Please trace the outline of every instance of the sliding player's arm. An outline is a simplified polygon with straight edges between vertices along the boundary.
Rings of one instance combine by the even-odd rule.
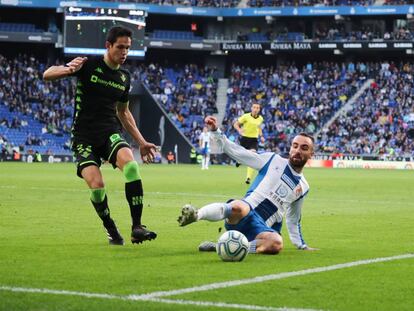
[[[286,216],[286,223],[289,236],[290,240],[298,249],[303,250],[308,250],[312,251],[317,249],[309,247],[304,240],[301,230],[301,210],[303,205],[304,197],[303,197],[298,200],[292,203],[289,209],[287,209]]]
[[[217,123],[217,119],[211,116],[207,116],[205,120],[207,126],[211,132],[211,137],[219,146],[223,151],[225,153],[238,162],[254,169],[259,170],[264,166],[265,166],[269,159],[272,157],[273,153],[267,153],[259,154],[250,151],[228,140],[226,136],[218,129]]]
[[[248,150],[243,147],[232,142],[222,133],[218,129],[216,132],[212,132],[212,136],[219,145],[223,148],[223,152],[225,153],[233,159],[242,164],[257,170],[259,170],[264,167],[269,160],[274,154],[269,152],[260,154]]]

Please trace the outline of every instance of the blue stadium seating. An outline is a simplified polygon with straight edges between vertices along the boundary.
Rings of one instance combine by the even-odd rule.
[[[65,143],[70,139],[70,135],[66,133],[58,135],[47,133],[42,134],[42,129],[45,125],[34,119],[32,115],[28,116],[18,112],[10,112],[8,107],[0,103],[0,112],[1,120],[7,119],[10,124],[16,116],[20,121],[27,121],[28,125],[17,128],[9,128],[4,126],[0,126],[0,134],[16,146],[24,146],[24,150],[25,152],[29,150],[38,151],[43,154],[49,151],[54,154],[69,155],[71,154],[70,150],[64,148]],[[27,138],[29,134],[35,137],[41,138],[42,141],[46,142],[46,145],[25,145]]]
[[[0,31],[7,32],[44,32],[44,30],[38,29],[34,24],[22,23],[8,23],[0,22]]]
[[[203,38],[199,36],[195,36],[193,32],[189,31],[180,31],[160,30],[154,30],[154,31],[151,36],[151,38],[156,39],[180,40],[203,41]]]

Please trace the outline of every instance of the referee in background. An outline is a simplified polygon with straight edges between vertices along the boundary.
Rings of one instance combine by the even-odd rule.
[[[258,146],[258,141],[259,135],[263,140],[263,136],[261,126],[263,122],[263,118],[260,114],[261,106],[257,103],[253,103],[251,108],[251,112],[246,113],[241,116],[235,121],[233,125],[240,135],[240,145],[247,149],[252,151],[257,152]],[[251,180],[253,179],[254,169],[248,167],[247,170],[246,180],[246,184],[250,184]],[[235,166],[239,166],[238,162]]]

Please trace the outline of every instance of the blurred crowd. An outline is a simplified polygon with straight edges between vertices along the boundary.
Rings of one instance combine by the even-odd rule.
[[[240,0],[107,0],[105,1],[116,2],[141,3],[154,5],[181,6],[206,7],[218,8],[221,7],[233,7],[237,6]]]
[[[304,131],[313,134],[354,94],[366,79],[369,72],[364,64],[343,64],[323,62],[324,63],[309,63],[303,67],[299,67],[294,64],[274,67],[251,68],[238,66],[232,66],[229,87],[227,91],[228,97],[227,113],[223,123],[229,137],[234,140],[237,138],[237,133],[231,126],[235,118],[249,111],[252,104],[257,103],[262,106],[262,114],[264,118],[264,125],[263,132],[267,142],[262,148],[266,150],[274,150],[280,153],[286,153],[291,137],[296,133]]]
[[[324,28],[319,28],[315,31],[315,35],[314,39],[322,41],[370,41],[379,39],[388,40],[408,41],[413,39],[413,32],[409,29],[405,27],[401,27],[391,32],[387,31],[383,32],[372,30],[371,27],[367,26],[351,31],[344,31],[343,26],[337,26],[329,27],[328,29]]]
[[[375,0],[249,0],[246,4],[250,7],[265,7],[304,6],[340,6],[344,5],[348,6],[361,5],[365,6],[374,4]],[[141,3],[159,5],[195,6],[202,7],[211,7],[215,8],[222,7],[237,7],[241,0],[106,0],[113,2],[118,2]],[[387,4],[400,4],[407,1],[389,0]]]
[[[352,106],[351,110],[341,115],[329,128],[324,130],[318,139],[319,150],[326,152],[336,152],[350,154],[364,154],[388,157],[408,155],[414,157],[414,139],[407,134],[414,128],[414,64],[403,63],[397,65],[392,62],[370,64],[377,74],[373,83]]]
[[[203,120],[205,116],[210,115],[217,112],[216,103],[217,83],[218,81],[216,68],[203,67],[192,64],[187,64],[183,66],[165,67],[155,64],[151,64],[147,66],[142,66],[134,72],[134,78],[139,79],[147,85],[150,91],[175,123],[180,128],[193,144],[197,144],[199,135],[200,135],[203,127]]]
[[[74,82],[70,79],[66,79],[53,82],[46,82],[42,79],[42,75],[47,65],[32,57],[23,54],[10,59],[4,57],[0,55],[0,75],[2,78],[0,81],[0,108],[2,108],[2,113],[0,119],[0,132],[3,136],[3,138],[7,137],[7,133],[20,134],[24,135],[25,146],[31,146],[33,145],[44,146],[49,143],[44,134],[52,134],[61,136],[69,132],[71,125],[71,119],[73,115],[74,105],[73,93],[74,89]],[[8,131],[7,129],[19,130],[17,131]],[[24,145],[19,147],[24,149]],[[33,120],[32,124],[29,123]]]
[[[354,103],[352,107],[321,132],[317,140],[317,153],[365,154],[393,156],[414,155],[414,141],[407,133],[414,133],[414,66],[410,63],[377,62],[369,63],[360,62],[352,63],[316,62],[298,66],[293,63],[275,66],[253,68],[237,65],[231,67],[227,92],[227,106],[223,126],[229,138],[236,141],[239,136],[232,126],[236,118],[249,110],[253,103],[261,104],[264,120],[263,133],[267,139],[259,144],[262,150],[272,150],[283,154],[287,152],[290,139],[296,133],[303,131],[316,135],[321,128],[355,93],[370,78],[375,80]],[[28,55],[19,55],[12,59],[0,57],[0,150],[18,147],[22,151],[41,146],[47,147],[52,144],[62,144],[69,151],[69,134],[73,116],[75,79],[64,79],[53,82],[43,82],[42,74],[47,65]],[[130,69],[133,79],[142,81],[179,129],[196,145],[203,126],[203,117],[217,113],[216,101],[218,82],[217,69],[193,64],[162,66],[158,64],[141,64]]]
[[[274,7],[293,6],[297,7],[298,6],[344,6],[342,5],[349,6],[360,5],[364,6],[369,5],[373,5],[375,1],[373,0],[249,0],[248,5],[251,7]]]

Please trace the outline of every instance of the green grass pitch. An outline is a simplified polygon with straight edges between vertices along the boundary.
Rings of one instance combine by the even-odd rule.
[[[187,288],[208,284],[328,266],[362,260],[414,253],[414,173],[410,171],[304,169],[311,189],[303,209],[302,228],[305,239],[310,246],[320,248],[317,252],[298,251],[292,247],[284,227],[285,250],[278,256],[249,255],[241,263],[224,263],[213,253],[198,253],[197,246],[202,240],[217,240],[222,223],[201,222],[182,228],[178,226],[176,219],[183,204],[191,203],[198,207],[208,203],[242,197],[247,188],[244,182],[245,167],[212,166],[209,171],[201,171],[198,166],[182,165],[142,165],[141,170],[145,192],[143,222],[158,233],[157,240],[138,245],[129,244],[130,224],[129,210],[123,193],[124,183],[122,174],[105,165],[103,169],[111,212],[128,244],[122,247],[109,246],[101,224],[89,202],[89,194],[82,180],[76,177],[74,164],[51,164],[0,163],[0,289],[0,310],[230,310],[228,303],[237,309],[248,305],[258,307],[337,310],[414,310],[414,258],[375,263],[336,270],[256,283],[162,297],[173,301],[152,301],[123,299],[129,295],[136,295]],[[4,287],[58,290],[61,294],[13,292]],[[111,299],[64,294],[60,291],[113,295]],[[174,304],[178,300],[214,303],[209,306]]]

